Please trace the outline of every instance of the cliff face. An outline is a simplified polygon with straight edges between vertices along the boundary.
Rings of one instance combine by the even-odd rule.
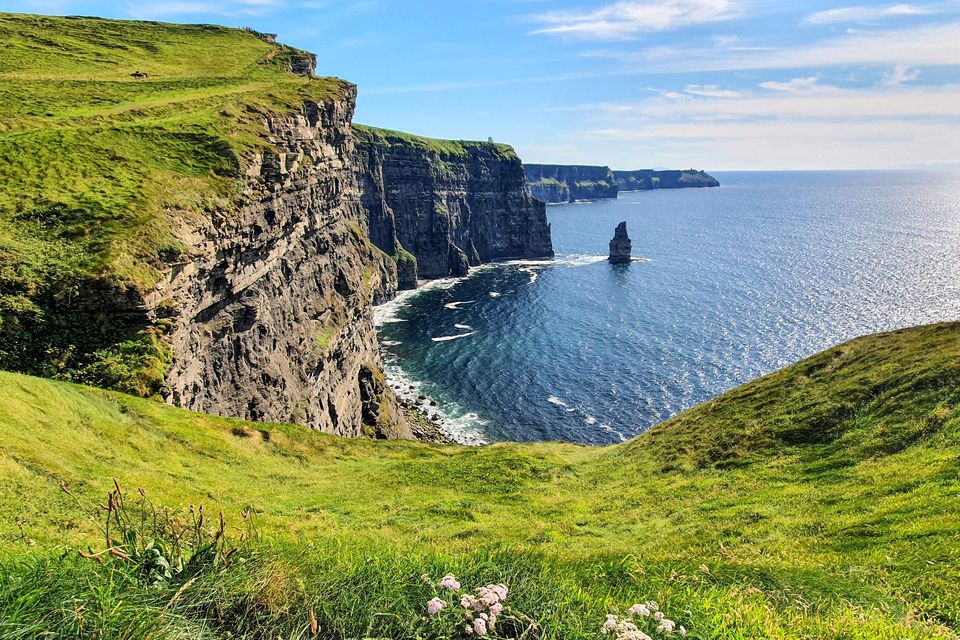
[[[389,295],[395,288],[396,271],[391,262],[371,245],[360,228],[364,216],[350,160],[353,147],[350,126],[355,94],[351,87],[342,98],[320,103],[308,102],[300,113],[265,119],[270,141],[278,150],[246,157],[243,201],[238,211],[197,220],[178,229],[183,244],[192,248],[188,260],[173,271],[151,296],[152,307],[171,316],[173,361],[168,380],[172,403],[208,413],[257,420],[298,422],[323,431],[350,436],[396,437],[409,434],[383,381],[371,308],[374,292]]]
[[[556,165],[526,164],[524,168],[527,184],[533,196],[545,202],[552,203],[571,202],[581,200],[590,200],[616,198],[619,188],[612,171],[605,166]]]
[[[415,288],[417,279],[464,275],[470,267],[493,260],[512,257],[543,257],[553,255],[550,232],[543,203],[532,198],[525,188],[523,166],[511,147],[490,143],[435,140],[356,125],[354,129],[356,144],[354,160],[359,179],[368,232],[372,242],[397,261],[400,288]]]
[[[626,171],[613,171],[614,175],[621,191],[633,191],[663,189],[715,187],[721,186],[719,181],[702,170],[666,170],[662,171],[648,170]]]
[[[508,146],[437,141],[400,135],[373,135],[356,154],[351,124],[356,88],[335,78],[315,78],[315,56],[277,43],[271,35],[222,27],[0,14],[0,69],[17,69],[17,78],[4,78],[10,131],[0,158],[0,368],[110,388],[222,416],[297,423],[345,436],[402,437],[411,434],[382,375],[371,305],[393,296],[399,282],[416,285],[418,255],[424,278],[464,273],[470,264],[502,257],[550,255],[551,247],[544,207],[526,193],[520,161]],[[47,71],[69,67],[69,83]],[[40,120],[56,117],[52,130]]]

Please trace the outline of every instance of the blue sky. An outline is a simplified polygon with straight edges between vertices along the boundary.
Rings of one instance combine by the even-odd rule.
[[[250,26],[279,34],[281,41],[317,52],[319,73],[344,77],[360,86],[356,121],[438,137],[488,138],[513,144],[525,161],[606,164],[619,168],[700,166],[711,170],[758,169],[874,168],[960,166],[960,0],[897,2],[734,0],[181,0],[159,1],[7,0],[4,10]]]

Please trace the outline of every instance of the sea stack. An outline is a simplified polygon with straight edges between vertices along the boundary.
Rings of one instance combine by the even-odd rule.
[[[617,227],[613,238],[610,242],[609,262],[615,264],[626,264],[631,262],[631,253],[632,243],[627,233],[626,222],[622,221]]]

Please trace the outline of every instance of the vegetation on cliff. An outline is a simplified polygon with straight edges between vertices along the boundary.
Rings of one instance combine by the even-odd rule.
[[[960,508],[960,324],[943,324],[857,339],[725,394],[617,447],[593,448],[561,444],[501,444],[480,449],[410,443],[345,440],[291,426],[248,423],[200,415],[115,393],[6,373],[0,375],[0,549],[0,636],[7,637],[325,637],[447,637],[458,632],[425,615],[438,578],[451,571],[466,585],[509,584],[509,605],[537,624],[528,637],[596,638],[606,615],[654,599],[696,638],[956,638],[960,622]],[[152,502],[170,507],[175,530],[197,539],[178,552],[166,532],[133,521],[120,529],[115,551],[141,550],[132,559],[108,553],[98,561],[78,555],[106,550],[96,506],[112,488],[116,477],[133,514],[141,486]],[[186,560],[158,578],[156,555]],[[204,504],[207,524],[196,529],[190,506]],[[227,543],[215,537],[223,511]],[[162,552],[144,550],[143,530]],[[503,636],[519,635],[518,627],[503,627]]]
[[[519,160],[515,150],[509,145],[499,143],[478,141],[435,139],[403,132],[379,128],[358,124],[353,124],[353,135],[358,143],[388,147],[397,145],[402,147],[415,149],[423,152],[435,154],[440,157],[459,158],[467,158],[473,152],[480,150],[488,153],[492,153],[506,160]]]
[[[146,330],[136,317],[143,295],[170,265],[180,262],[185,249],[172,231],[177,221],[196,216],[228,215],[242,195],[242,155],[267,146],[262,116],[299,109],[303,103],[341,97],[353,89],[340,80],[308,78],[290,72],[304,67],[308,54],[274,43],[253,32],[207,25],[188,25],[0,14],[0,368],[98,384],[149,395],[162,391],[164,363],[169,356],[155,337],[164,330],[162,322]]]

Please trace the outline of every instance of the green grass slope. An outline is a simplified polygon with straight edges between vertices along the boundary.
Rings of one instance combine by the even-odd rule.
[[[526,637],[597,638],[606,613],[619,613],[634,602],[655,599],[696,638],[960,638],[960,324],[944,324],[861,338],[825,352],[686,412],[624,445],[599,449],[559,444],[499,444],[481,449],[339,439],[290,426],[246,423],[199,415],[124,395],[7,373],[0,375],[0,637],[271,637],[456,637],[457,624],[424,617],[424,604],[435,592],[420,576],[439,577],[450,570],[469,586],[503,581],[511,586],[510,605],[538,623]],[[165,579],[146,579],[142,562],[109,556],[103,565],[80,557],[76,550],[103,551],[106,544],[95,523],[100,522],[115,477],[133,505],[137,488],[190,523],[189,505],[204,505],[208,515],[224,512],[228,538],[257,527],[258,532],[227,560],[196,561]],[[498,633],[517,638],[522,625],[503,624]],[[135,543],[115,532],[113,545],[131,550]]]
[[[262,114],[286,112],[305,102],[342,96],[348,85],[336,79],[310,79],[289,73],[291,60],[303,53],[261,39],[251,32],[208,25],[179,25],[0,13],[0,368],[94,383],[150,396],[162,384],[166,355],[158,343],[119,320],[132,315],[123,300],[135,309],[138,293],[152,286],[168,264],[176,263],[185,249],[171,231],[177,220],[220,213],[228,215],[241,195],[241,156],[264,146]]]

